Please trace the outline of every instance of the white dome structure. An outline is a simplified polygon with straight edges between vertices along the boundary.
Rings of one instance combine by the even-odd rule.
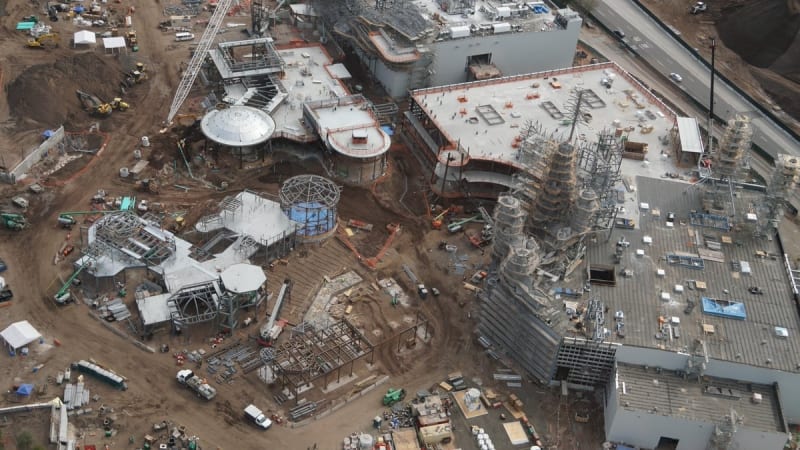
[[[202,118],[200,126],[203,133],[207,138],[219,144],[232,147],[249,147],[264,143],[272,136],[276,128],[275,122],[266,112],[259,109],[247,106],[231,106],[226,108],[213,110],[208,113]]]

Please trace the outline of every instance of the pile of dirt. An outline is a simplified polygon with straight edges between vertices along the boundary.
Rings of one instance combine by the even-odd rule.
[[[717,30],[726,47],[734,51],[750,64],[762,70],[752,71],[764,88],[793,117],[800,119],[800,0],[729,0],[721,2],[721,18],[717,23]]]
[[[115,59],[102,57],[94,53],[82,53],[45,64],[31,66],[7,86],[7,100],[11,115],[17,119],[21,126],[29,125],[50,127],[72,122],[73,118],[82,120],[86,115],[74,91],[81,90],[96,95],[105,101],[109,101],[118,94],[119,84],[123,77],[123,73]]]

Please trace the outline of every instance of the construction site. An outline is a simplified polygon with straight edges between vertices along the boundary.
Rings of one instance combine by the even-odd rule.
[[[5,200],[0,235],[0,340],[7,352],[0,370],[8,385],[0,410],[0,442],[2,448],[182,448],[507,449],[681,449],[782,448],[799,424],[800,320],[796,306],[800,274],[785,242],[786,200],[800,181],[800,161],[782,154],[767,179],[754,181],[749,167],[752,130],[745,114],[728,121],[722,139],[706,142],[695,119],[677,112],[614,61],[572,67],[582,16],[548,2],[510,4],[487,1],[272,2],[227,0],[146,5],[136,0],[105,4],[31,6],[12,0],[5,7],[3,65],[5,137],[16,149],[0,151],[0,184]]]

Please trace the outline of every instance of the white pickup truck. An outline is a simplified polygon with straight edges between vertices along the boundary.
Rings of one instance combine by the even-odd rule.
[[[264,429],[268,429],[272,425],[272,421],[258,408],[255,405],[251,404],[244,409],[245,415],[259,427]]]

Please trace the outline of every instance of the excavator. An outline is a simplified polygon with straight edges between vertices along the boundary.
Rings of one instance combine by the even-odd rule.
[[[45,43],[51,42],[56,49],[59,45],[59,41],[60,39],[58,33],[47,33],[49,34],[44,34],[37,37],[29,39],[26,44],[28,48],[46,48]]]
[[[98,97],[79,90],[76,93],[84,109],[93,115],[101,117],[106,117],[110,116],[113,110],[111,104],[103,102]]]
[[[0,219],[2,219],[4,226],[9,229],[16,231],[21,231],[27,226],[27,222],[24,216],[20,214],[12,213],[0,213]]]
[[[94,95],[78,90],[76,93],[85,110],[89,111],[90,114],[102,117],[107,117],[115,110],[124,111],[130,108],[129,104],[123,101],[120,97],[115,98],[109,103],[103,101]]]

